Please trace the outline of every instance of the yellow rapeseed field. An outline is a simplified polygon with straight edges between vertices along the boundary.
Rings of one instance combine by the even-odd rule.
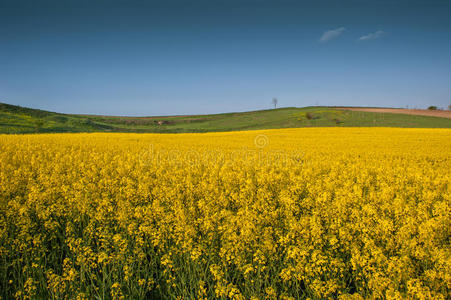
[[[326,298],[449,299],[451,286],[450,213],[451,187],[451,129],[355,128],[304,128],[259,131],[195,134],[128,134],[110,133],[76,134],[0,135],[0,289],[2,298],[111,299],[129,298],[198,299],[315,299]]]

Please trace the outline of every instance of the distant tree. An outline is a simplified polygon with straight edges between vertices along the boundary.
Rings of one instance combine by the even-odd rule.
[[[437,106],[430,106],[429,105],[428,110],[437,110]]]
[[[451,104],[448,105],[448,110],[451,110]]]
[[[272,101],[273,106],[274,104],[274,108],[276,108],[278,103],[278,99],[277,98],[273,98]]]

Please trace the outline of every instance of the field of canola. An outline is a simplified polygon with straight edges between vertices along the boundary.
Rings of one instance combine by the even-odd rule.
[[[24,135],[0,135],[0,298],[109,299],[214,299],[321,299],[328,298],[351,299],[373,298],[402,299],[449,299],[451,284],[450,216],[451,192],[451,129],[354,128],[306,128],[294,129],[198,134],[118,134],[111,133]]]

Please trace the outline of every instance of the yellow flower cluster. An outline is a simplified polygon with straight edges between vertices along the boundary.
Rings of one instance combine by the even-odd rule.
[[[0,298],[117,299],[169,298],[174,299],[313,299],[326,298],[357,299],[368,298],[449,299],[451,284],[451,213],[451,129],[353,128],[304,128],[259,131],[195,134],[118,134],[114,133],[23,135],[0,135]]]

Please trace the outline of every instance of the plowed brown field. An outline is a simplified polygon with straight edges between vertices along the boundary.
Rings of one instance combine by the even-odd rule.
[[[405,114],[416,115],[431,116],[436,117],[451,118],[451,110],[432,110],[412,109],[390,108],[374,108],[352,107],[338,107],[338,109],[341,109],[355,111],[373,112],[382,113],[386,113]]]

